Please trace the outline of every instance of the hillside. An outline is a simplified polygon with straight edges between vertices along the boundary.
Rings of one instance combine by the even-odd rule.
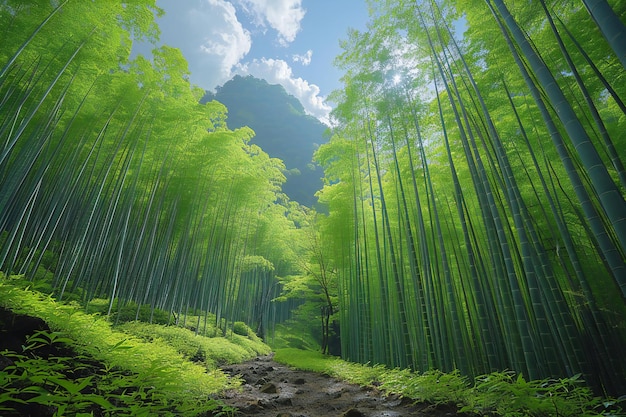
[[[314,151],[320,144],[325,143],[324,133],[326,126],[314,117],[305,114],[303,106],[295,97],[290,95],[279,85],[270,85],[266,81],[249,76],[245,77],[237,76],[217,89],[216,93],[207,92],[201,102],[216,100],[224,104],[228,109],[228,128],[234,129],[244,126],[252,128],[257,135],[250,141],[259,146],[272,157],[283,160],[287,169],[287,181],[283,187],[284,192],[293,200],[310,207],[316,203],[315,192],[321,188],[323,172],[321,168],[313,165],[312,158]]]

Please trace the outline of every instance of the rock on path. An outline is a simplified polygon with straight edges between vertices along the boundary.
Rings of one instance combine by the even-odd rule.
[[[239,408],[239,416],[278,417],[316,417],[320,416],[363,417],[435,416],[458,415],[423,405],[417,406],[396,396],[387,396],[375,389],[352,384],[318,373],[295,370],[272,360],[271,356],[263,356],[247,362],[223,367],[223,371],[233,376],[239,375],[245,383],[239,389],[226,392],[220,399],[227,404]]]

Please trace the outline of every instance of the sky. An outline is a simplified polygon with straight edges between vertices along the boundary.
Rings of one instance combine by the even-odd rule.
[[[341,51],[339,44],[340,39],[346,39],[349,27],[365,31],[368,15],[365,0],[157,0],[157,5],[165,11],[165,15],[157,20],[161,31],[160,43],[181,49],[189,64],[191,82],[206,90],[213,90],[236,75],[251,75],[265,80],[272,84],[281,84],[291,94],[299,99],[307,112],[325,122],[331,107],[325,99],[331,91],[341,87],[340,78],[342,74],[332,64],[334,59]],[[138,47],[139,52],[146,54],[146,45]]]

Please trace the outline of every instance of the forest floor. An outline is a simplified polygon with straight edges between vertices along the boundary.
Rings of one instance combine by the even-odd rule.
[[[239,409],[237,416],[278,417],[373,417],[428,416],[432,417],[469,416],[468,414],[458,413],[453,405],[414,404],[412,400],[393,395],[387,395],[373,387],[363,387],[345,382],[321,373],[297,370],[273,361],[271,355],[259,357],[240,364],[224,366],[223,371],[233,376],[239,375],[244,381],[243,385],[236,390],[225,392],[220,398],[223,402]]]
[[[222,370],[233,377],[242,378],[242,385],[236,389],[223,392],[216,398],[227,405],[238,409],[234,416],[279,417],[397,417],[403,416],[458,417],[469,417],[471,414],[459,413],[454,405],[420,403],[416,405],[412,400],[395,395],[388,395],[372,386],[364,387],[346,382],[322,373],[294,369],[277,362],[271,356],[258,356],[252,360],[237,364],[223,365]],[[6,349],[19,352],[26,341],[26,337],[38,331],[49,331],[47,324],[41,319],[24,315],[15,314],[8,310],[0,308],[0,374],[7,365],[13,364],[11,360],[1,353]],[[15,403],[15,409],[8,415],[15,416],[53,416],[55,408],[33,403]],[[40,346],[36,352],[42,358],[63,357],[73,357],[73,351],[60,345]],[[94,375],[102,371],[102,365],[95,361],[80,365],[84,372],[92,372]],[[6,390],[0,385],[0,393]]]

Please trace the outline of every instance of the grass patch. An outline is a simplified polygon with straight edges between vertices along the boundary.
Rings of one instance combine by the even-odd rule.
[[[297,369],[312,371],[329,374],[329,376],[332,372],[332,364],[338,362],[343,362],[339,358],[325,355],[318,351],[304,350],[293,348],[275,349],[274,360],[276,361]]]

